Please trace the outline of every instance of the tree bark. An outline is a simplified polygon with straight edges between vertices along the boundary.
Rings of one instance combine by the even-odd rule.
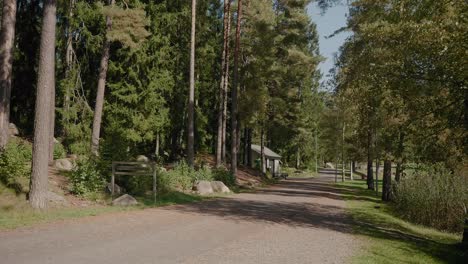
[[[301,160],[300,155],[300,150],[301,149],[297,148],[296,153],[296,161],[295,166],[296,170],[299,170],[300,166],[300,158]]]
[[[224,97],[223,105],[223,117],[222,122],[223,120],[222,129],[222,161],[226,163],[226,149],[227,149],[226,145],[227,139],[226,141],[227,131],[227,113],[228,97],[229,87],[230,65],[230,46],[231,24],[231,13],[229,7],[228,18],[227,31],[227,35],[225,61],[225,72],[223,92],[223,99]]]
[[[73,68],[73,53],[74,55],[73,46],[73,35],[71,31],[71,27],[70,22],[74,15],[73,11],[75,6],[75,0],[69,0],[69,10],[67,28],[67,37],[66,50],[65,61],[67,66],[65,74],[65,78],[70,78],[70,74]],[[68,133],[67,126],[69,122],[70,98],[71,94],[70,90],[71,88],[67,86],[65,88],[63,108],[65,113],[62,116],[62,123],[65,124],[63,131],[65,138]]]
[[[49,132],[49,148],[48,161],[49,165],[52,165],[54,160],[54,142],[55,122],[55,96],[56,92],[55,90],[55,86],[51,89],[50,94],[51,92],[50,97],[51,99],[49,111],[50,113],[50,118],[49,123],[50,121]],[[55,74],[54,76],[54,84],[55,82]]]
[[[49,138],[50,134],[50,122],[51,92],[55,86],[55,42],[56,20],[56,0],[45,0],[44,3],[42,28],[39,61],[36,103],[34,127],[33,157],[32,162],[32,171],[30,183],[29,202],[33,208],[43,209],[47,207],[48,177]]]
[[[110,41],[106,39],[104,42],[100,64],[97,91],[93,122],[92,132],[91,153],[97,156],[99,153],[99,143],[101,126],[103,110],[105,89],[106,83],[106,79],[108,67],[110,46]],[[112,20],[110,17],[106,17],[106,28],[108,32],[112,26]],[[114,6],[114,0],[110,0],[109,4]]]
[[[342,158],[341,156],[342,162],[342,182],[346,181],[345,180],[345,129],[346,125],[343,121],[342,130],[342,146],[341,153]]]
[[[252,167],[252,153],[251,149],[252,141],[252,129],[250,128],[248,129],[247,142],[247,166]]]
[[[373,190],[374,188],[373,169],[373,164],[372,145],[372,134],[371,129],[368,130],[367,139],[367,181],[368,189]]]
[[[195,86],[195,47],[196,13],[196,0],[192,0],[192,13],[191,36],[190,61],[190,85],[189,90],[188,113],[188,126],[187,157],[188,166],[193,167],[194,165],[194,108]]]
[[[398,154],[397,160],[397,164],[395,176],[395,181],[398,182],[400,181],[402,172],[403,172],[403,168],[402,165],[403,161],[404,143],[405,134],[401,131],[400,132],[399,137],[398,150],[397,154]]]
[[[376,166],[375,175],[375,190],[377,195],[378,195],[379,187],[379,179],[380,163],[380,159],[377,158],[375,164],[376,162],[375,168]]]
[[[221,61],[221,78],[219,94],[218,113],[218,123],[217,136],[216,159],[216,166],[219,167],[223,162],[223,150],[224,142],[223,144],[224,137],[223,133],[224,119],[225,100],[226,100],[224,91],[225,87],[225,79],[228,73],[227,74],[226,64],[228,64],[226,57],[228,53],[229,34],[230,24],[230,0],[224,0],[224,11],[223,26],[224,30],[223,43],[223,49]]]
[[[263,175],[266,175],[266,163],[265,159],[264,144],[264,131],[262,126],[261,133],[261,156],[261,170]]]
[[[16,17],[16,0],[3,0],[2,19],[0,39],[0,149],[4,148],[8,142],[9,136],[9,125],[10,103],[11,92],[12,74],[12,66]]]
[[[390,201],[391,199],[391,168],[392,162],[388,159],[384,161],[384,166],[382,192],[382,200],[385,201]]]

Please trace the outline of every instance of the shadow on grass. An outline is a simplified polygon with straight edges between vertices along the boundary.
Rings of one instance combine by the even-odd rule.
[[[213,199],[199,203],[194,203],[163,208],[163,210],[175,210],[190,214],[200,214],[221,217],[227,220],[238,221],[261,222],[267,224],[277,224],[298,227],[328,229],[343,233],[356,234],[383,240],[397,248],[402,256],[389,256],[385,249],[376,251],[375,255],[384,254],[390,260],[394,257],[395,262],[389,263],[415,262],[406,260],[421,255],[426,258],[435,259],[439,263],[466,263],[462,252],[456,248],[453,241],[442,241],[433,237],[418,233],[398,222],[389,220],[391,211],[387,205],[380,203],[374,192],[365,189],[365,181],[357,180],[346,185],[337,185],[330,181],[330,174],[322,176],[326,179],[291,179],[279,182],[272,188],[266,188],[242,196]],[[295,200],[297,199],[283,199],[280,197],[287,197],[324,198],[338,200],[349,200],[364,204],[366,208],[353,210],[352,217],[344,213],[341,207],[319,203],[315,203],[313,199]],[[188,202],[194,201],[192,197],[187,197],[187,194],[178,194],[177,199],[184,199]]]
[[[367,190],[365,181],[358,180],[351,183],[346,183],[345,187],[338,185],[338,188],[343,188],[347,190],[352,187],[354,193],[360,197],[367,197],[370,202],[361,206],[356,206],[351,211],[356,224],[354,230],[357,234],[365,236],[379,239],[386,242],[387,248],[394,247],[398,250],[406,252],[406,256],[402,257],[397,254],[392,255],[394,263],[408,262],[408,257],[412,257],[417,258],[420,251],[441,263],[468,263],[468,252],[463,252],[459,249],[457,241],[454,239],[455,235],[447,234],[433,230],[410,224],[398,218],[391,205],[382,203],[379,197],[375,197],[375,192],[371,190]],[[382,252],[371,252],[381,257],[390,257],[387,255],[382,255]],[[352,202],[354,200],[351,194],[344,197]],[[413,261],[420,261],[413,258]],[[414,231],[419,229],[422,231]]]

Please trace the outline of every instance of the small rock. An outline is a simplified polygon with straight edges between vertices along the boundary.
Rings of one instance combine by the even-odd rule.
[[[54,136],[53,140],[54,144],[56,144],[60,143]]]
[[[194,191],[201,195],[206,195],[211,194],[213,193],[213,189],[210,181],[198,181],[194,186]]]
[[[118,185],[115,183],[114,184],[114,194],[117,194],[118,195],[122,193],[122,188]],[[111,183],[107,183],[106,188],[109,192],[110,193],[112,193],[112,185]]]
[[[212,181],[211,184],[213,191],[219,193],[230,193],[230,189],[221,181]]]
[[[11,123],[9,125],[9,132],[10,136],[15,136],[19,135],[19,131],[15,124]]]
[[[68,154],[68,159],[74,161],[78,159],[78,155],[74,154],[70,154],[69,156]]]
[[[57,159],[59,160],[55,160],[54,165],[58,170],[63,171],[71,171],[73,168],[73,163],[68,159]]]
[[[48,201],[57,205],[60,205],[65,206],[69,205],[68,201],[62,196],[54,192],[50,191],[47,193],[47,197]]]
[[[138,205],[138,203],[136,199],[130,195],[126,194],[125,194],[121,196],[112,201],[112,205],[117,206],[129,206]]]

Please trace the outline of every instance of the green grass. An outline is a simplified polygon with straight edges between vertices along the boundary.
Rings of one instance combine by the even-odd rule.
[[[284,167],[280,170],[285,173],[288,173],[288,177],[295,178],[310,178],[315,177],[316,174],[315,171],[310,170],[306,169],[302,169],[298,170],[293,167]]]
[[[458,249],[457,244],[461,240],[461,236],[457,234],[444,233],[439,231],[410,223],[399,218],[392,208],[391,204],[382,203],[376,195],[374,191],[366,190],[367,186],[363,180],[356,180],[352,182],[337,183],[338,188],[340,188],[347,203],[347,209],[352,216],[356,224],[354,230],[365,242],[363,249],[350,261],[354,263],[422,263],[426,264],[437,263],[468,263],[468,251],[464,254]]]
[[[94,205],[86,207],[76,207],[52,208],[41,211],[33,210],[27,202],[24,194],[18,194],[13,190],[5,187],[0,183],[0,230],[10,229],[44,223],[83,217],[100,215],[108,213],[117,212],[146,209],[147,208],[194,202],[220,197],[220,195],[212,196],[202,196],[191,194],[187,194],[179,192],[172,192],[159,196],[155,205],[152,198],[148,197],[136,197],[140,205],[132,207],[121,207],[106,205]],[[110,204],[110,199],[107,200]]]

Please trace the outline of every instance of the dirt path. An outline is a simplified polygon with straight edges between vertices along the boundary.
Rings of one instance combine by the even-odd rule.
[[[344,202],[337,191],[328,182],[334,176],[328,171],[323,171],[317,179],[289,179],[271,188],[266,188],[254,193],[245,193],[199,203],[92,217],[0,233],[0,263],[65,263],[69,264],[82,263],[194,263],[256,263],[343,263],[358,248],[358,242],[351,233],[350,219],[343,212]]]

